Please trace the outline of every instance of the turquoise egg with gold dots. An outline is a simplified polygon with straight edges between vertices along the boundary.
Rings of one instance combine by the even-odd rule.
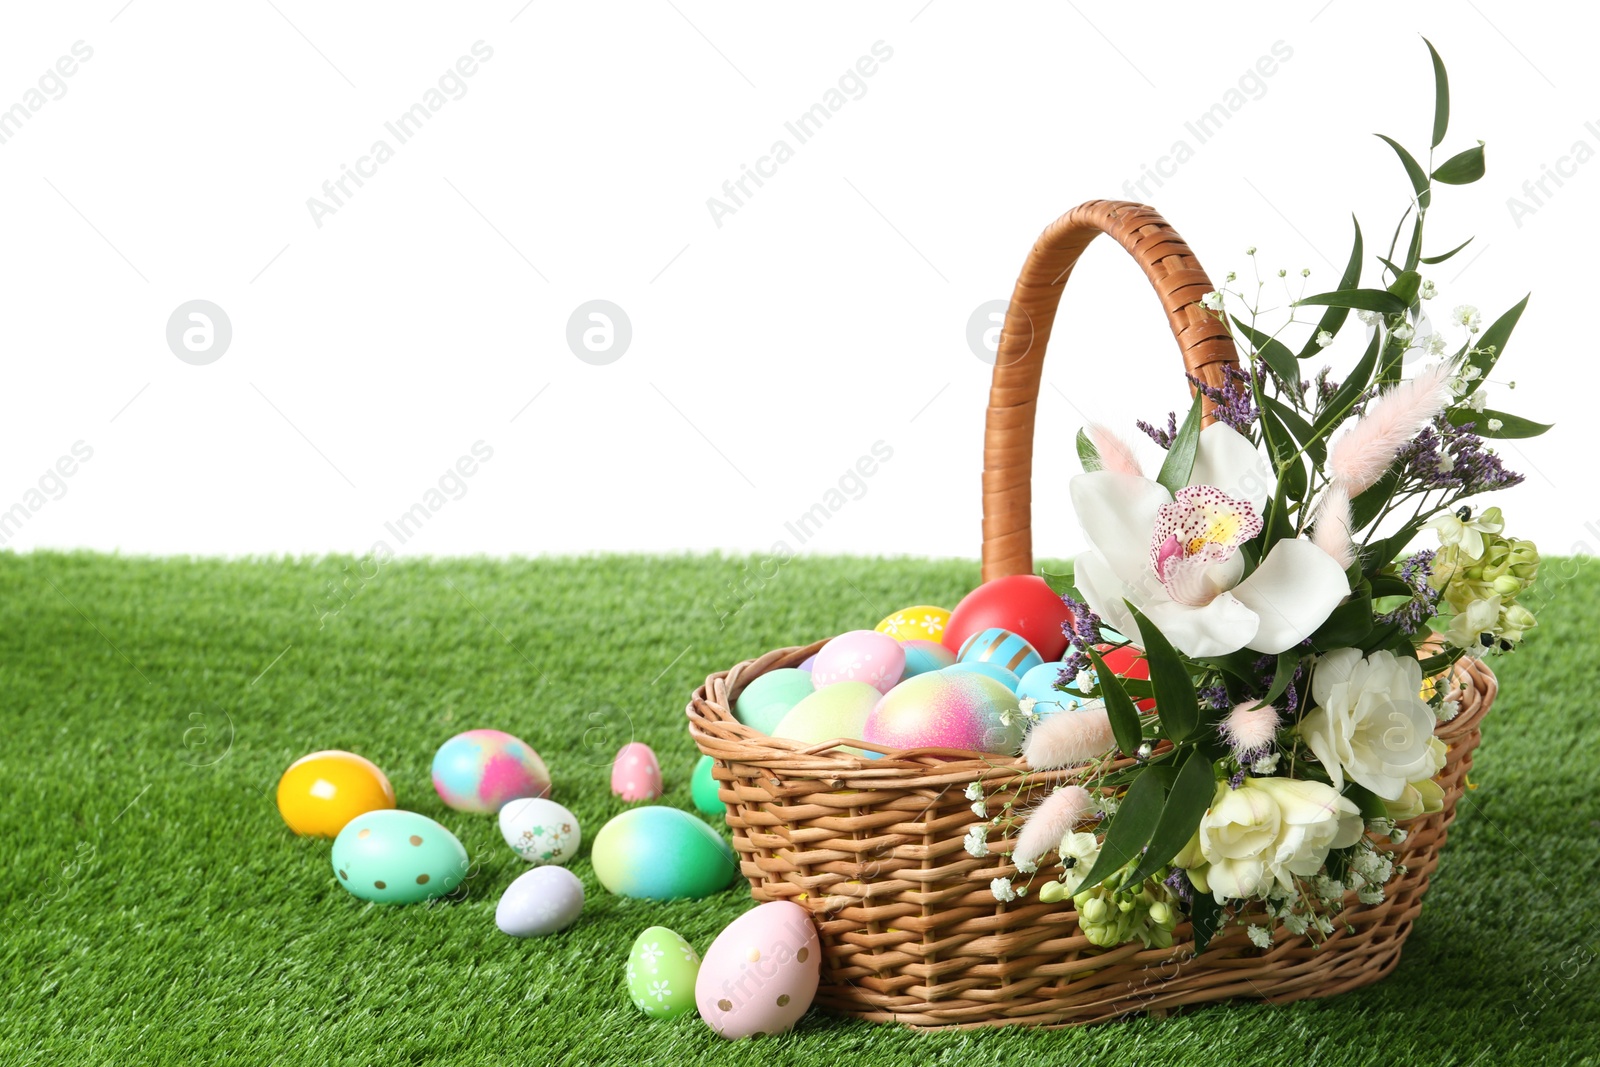
[[[466,878],[469,862],[466,850],[448,829],[426,816],[409,811],[386,809],[365,813],[348,822],[335,839],[331,853],[332,866],[339,884],[360,899],[383,904],[414,903],[451,893]]]

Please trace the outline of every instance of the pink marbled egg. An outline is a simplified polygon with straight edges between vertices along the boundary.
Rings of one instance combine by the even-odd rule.
[[[612,767],[611,786],[613,792],[627,801],[651,800],[662,796],[663,790],[660,767],[657,758],[649,746],[641,742],[631,742],[619,750]]]
[[[1003,684],[982,674],[939,671],[910,677],[881,698],[866,718],[861,739],[874,744],[897,749],[944,748],[1015,754],[1023,739],[1024,723],[1017,697]]]
[[[845,633],[828,642],[817,654],[812,669],[813,682],[816,688],[847,681],[865,682],[885,694],[898,683],[905,666],[905,653],[899,642],[885,634],[870,630],[857,630]]]

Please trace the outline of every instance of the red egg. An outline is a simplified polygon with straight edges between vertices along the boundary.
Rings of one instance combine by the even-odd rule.
[[[1100,645],[1095,648],[1100,653],[1108,668],[1118,677],[1136,680],[1148,680],[1150,676],[1148,663],[1144,658],[1143,650],[1131,645],[1117,648],[1107,645]],[[1155,700],[1149,698],[1135,702],[1140,711],[1149,711],[1155,707]]]
[[[1068,645],[1061,626],[1071,621],[1072,615],[1060,598],[1041,577],[1033,575],[1013,575],[992,580],[981,585],[961,600],[952,613],[941,639],[947,648],[957,652],[968,637],[988,628],[1001,628],[1022,636],[1047,660],[1058,660]]]

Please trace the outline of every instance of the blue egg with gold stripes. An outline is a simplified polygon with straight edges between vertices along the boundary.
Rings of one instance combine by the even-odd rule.
[[[992,627],[971,635],[962,645],[957,656],[959,662],[988,662],[1004,668],[1020,676],[1043,663],[1043,658],[1029,641],[1021,636],[1003,628]]]

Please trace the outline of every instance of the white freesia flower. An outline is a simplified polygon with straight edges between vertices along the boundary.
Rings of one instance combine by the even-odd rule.
[[[1076,583],[1092,609],[1115,630],[1135,637],[1139,630],[1123,599],[1136,605],[1181,652],[1193,657],[1225,655],[1245,647],[1270,655],[1285,651],[1309,636],[1350,592],[1344,570],[1325,552],[1305,539],[1287,538],[1276,543],[1252,573],[1245,577],[1245,560],[1237,549],[1262,529],[1262,510],[1276,484],[1271,469],[1249,440],[1221,422],[1202,431],[1188,485],[1174,496],[1156,481],[1104,469],[1077,476],[1069,483],[1074,507],[1092,548],[1075,559]]]
[[[1501,611],[1501,597],[1497,594],[1489,597],[1473,601],[1451,618],[1448,628],[1442,631],[1442,635],[1449,643],[1475,657],[1483,657],[1492,645],[1492,641]],[[1483,644],[1482,637],[1487,632],[1491,637],[1491,646]]]
[[[1359,650],[1346,647],[1320,657],[1312,675],[1312,694],[1316,705],[1297,728],[1330,777],[1336,790],[1342,790],[1347,776],[1387,801],[1399,800],[1407,784],[1422,776],[1434,759],[1428,743],[1433,735],[1435,717],[1420,695],[1422,677],[1418,661],[1380,649],[1363,658]]]
[[[1202,879],[1217,900],[1259,897],[1273,890],[1294,891],[1294,876],[1309,877],[1320,872],[1331,849],[1349,847],[1362,837],[1363,823],[1354,803],[1322,783],[1275,777],[1246,778],[1237,790],[1222,782],[1210,808],[1202,819],[1196,840],[1178,862],[1197,850],[1206,863]]]
[[[1485,545],[1485,534],[1492,536],[1500,534],[1504,529],[1503,515],[1499,507],[1490,507],[1474,515],[1469,511],[1464,520],[1458,512],[1443,511],[1429,519],[1422,527],[1436,531],[1441,545],[1457,545],[1465,555],[1477,560],[1483,556]]]

